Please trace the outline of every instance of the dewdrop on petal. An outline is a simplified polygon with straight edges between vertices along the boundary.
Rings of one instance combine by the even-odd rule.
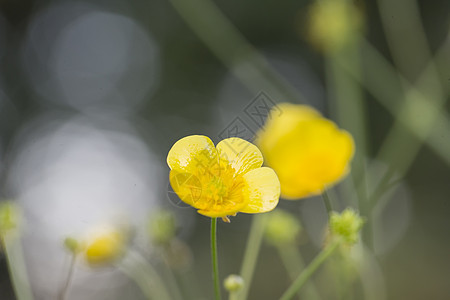
[[[357,212],[350,208],[346,208],[342,213],[332,212],[329,223],[330,234],[334,237],[342,238],[345,243],[349,245],[353,245],[358,242],[359,237],[359,233],[364,223],[364,221]]]
[[[231,273],[224,281],[224,285],[225,289],[229,292],[236,292],[240,290],[244,287],[244,281],[242,277],[238,275],[232,274]]]
[[[288,212],[281,209],[277,209],[270,213],[269,214],[268,221],[265,232],[265,240],[270,244],[277,247],[282,246],[288,244],[293,244],[297,239],[302,229],[301,225],[298,219]]]

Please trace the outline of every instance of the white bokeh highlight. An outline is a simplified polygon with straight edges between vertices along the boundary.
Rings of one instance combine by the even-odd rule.
[[[110,110],[118,113],[133,111],[145,99],[151,95],[158,83],[160,69],[158,47],[153,38],[133,18],[104,10],[91,4],[80,2],[64,2],[49,7],[38,13],[31,22],[27,36],[22,48],[22,65],[34,90],[42,101],[72,108],[84,112]]]
[[[33,288],[40,295],[55,295],[68,271],[64,266],[68,256],[63,247],[62,242],[67,235],[81,237],[94,228],[103,224],[129,224],[137,229],[137,242],[144,242],[146,224],[149,214],[157,209],[160,189],[165,187],[160,175],[160,165],[146,146],[125,122],[115,128],[107,125],[105,130],[101,125],[85,117],[76,117],[67,121],[54,119],[52,115],[47,115],[30,124],[22,133],[12,153],[17,153],[12,159],[8,181],[8,190],[25,210],[24,247]],[[86,289],[93,290],[102,285],[94,280],[111,279],[111,270],[102,273],[106,278],[82,268],[77,273],[76,281],[83,281]],[[87,280],[93,275],[94,282]],[[82,299],[98,299],[87,297]]]

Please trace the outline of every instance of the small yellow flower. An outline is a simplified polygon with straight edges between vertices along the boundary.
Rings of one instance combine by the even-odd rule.
[[[126,237],[123,231],[113,228],[103,228],[102,230],[95,233],[86,241],[85,245],[84,256],[88,264],[93,267],[98,266],[108,265],[113,263],[119,259],[125,252],[127,243]]]
[[[354,154],[354,144],[352,136],[347,132],[338,128],[333,122],[321,116],[319,112],[307,106],[282,103],[277,106],[277,110],[272,111],[265,126],[258,135],[257,142],[263,154],[267,164],[276,171],[281,184],[281,195],[288,199],[295,199],[320,194],[328,187],[332,186],[345,176],[349,170],[349,164]]]
[[[263,159],[262,154],[256,146],[240,138],[231,138],[223,140],[215,146],[208,137],[199,135],[183,137],[173,145],[168,154],[167,161],[170,170],[170,184],[181,200],[197,209],[200,214],[210,217],[222,217],[225,221],[229,222],[228,216],[235,216],[238,212],[249,213],[260,213],[267,212],[275,208],[279,201],[280,189],[280,184],[276,174],[271,168],[262,167]]]

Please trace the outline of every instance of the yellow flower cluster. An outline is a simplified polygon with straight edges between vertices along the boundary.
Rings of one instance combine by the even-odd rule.
[[[200,214],[210,217],[222,217],[224,221],[229,222],[228,216],[235,216],[238,212],[249,213],[260,213],[267,212],[275,208],[278,203],[280,194],[280,184],[276,174],[271,168],[261,167],[263,163],[263,157],[259,149],[254,145],[240,138],[231,138],[223,140],[215,146],[207,136],[193,135],[181,139],[175,143],[168,153],[167,163],[170,168],[170,184],[181,200],[197,209]]]
[[[258,135],[257,142],[264,156],[267,165],[274,169],[277,174],[281,184],[281,193],[284,198],[295,199],[321,194],[327,188],[336,183],[349,172],[349,164],[354,154],[354,142],[352,137],[348,132],[341,130],[331,121],[321,116],[319,112],[308,106],[283,103],[278,105],[277,109],[272,111],[265,126]]]

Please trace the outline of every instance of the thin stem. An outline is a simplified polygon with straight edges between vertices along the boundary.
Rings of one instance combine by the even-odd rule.
[[[281,297],[280,300],[287,300],[292,299],[295,295],[304,285],[308,280],[315,272],[326,260],[333,252],[337,249],[341,242],[340,240],[336,240],[321,251],[299,276],[297,278],[294,282],[285,292]]]
[[[249,90],[255,93],[260,92],[262,87],[272,96],[276,98],[296,99],[297,101],[306,102],[304,97],[283,78],[271,68],[269,64],[266,60],[245,38],[220,10],[213,1],[205,0],[168,0],[174,8],[184,20],[187,24],[206,45],[230,70]]]
[[[69,288],[72,280],[75,269],[75,265],[77,256],[76,254],[73,254],[71,260],[67,277],[63,287],[60,292],[58,296],[58,299],[61,300],[65,300],[68,293]]]
[[[428,64],[420,78],[416,80],[419,84],[413,85],[400,75],[388,61],[368,42],[364,41],[363,45],[364,63],[364,69],[372,70],[362,77],[355,73],[342,62],[342,67],[357,81],[361,83],[375,98],[385,108],[398,120],[381,146],[376,160],[393,161],[400,160],[396,163],[399,175],[403,175],[407,170],[418,152],[418,145],[423,142],[428,143],[432,150],[442,158],[450,166],[450,139],[445,138],[450,129],[450,116],[442,109],[445,104],[445,98],[433,97],[434,103],[429,101],[430,97],[424,96],[421,90],[428,90],[428,87],[418,88],[421,83],[427,83],[425,79],[429,77],[428,73],[432,73],[434,60],[440,61],[449,52],[447,43],[438,49],[435,58]],[[419,123],[417,118],[409,117],[406,113],[420,110],[422,118]],[[399,126],[404,126],[415,138],[406,140],[406,135],[400,130]],[[390,159],[393,153],[398,153],[394,159]],[[403,86],[407,91],[402,91]],[[403,102],[398,100],[404,98]]]
[[[198,295],[198,291],[200,291],[199,285],[196,276],[197,274],[193,271],[191,267],[187,267],[189,268],[183,272],[181,272],[180,277],[181,284],[183,292],[184,292],[185,298],[192,299],[197,299],[201,298]]]
[[[163,281],[158,274],[151,264],[146,261],[138,252],[128,251],[128,257],[119,265],[119,269],[139,286],[143,294],[150,300],[171,300],[172,298],[165,285]]]
[[[243,261],[241,269],[241,276],[244,281],[244,286],[239,294],[239,299],[246,300],[249,290],[253,276],[261,245],[266,225],[268,220],[268,216],[264,214],[253,216],[253,219],[247,243]]]
[[[0,239],[3,244],[4,253],[7,263],[10,275],[11,280],[17,300],[32,300],[33,298],[27,274],[26,266],[24,261],[23,252],[19,238],[13,234],[6,233],[3,237],[0,237]]]
[[[211,254],[212,262],[213,276],[214,288],[215,300],[220,300],[221,298],[220,291],[219,272],[218,268],[217,247],[217,237],[216,233],[217,229],[217,218],[211,218]]]
[[[323,201],[327,211],[328,217],[330,217],[333,210],[331,200],[327,192],[327,190],[324,190],[322,194]]]
[[[276,247],[279,255],[292,281],[296,279],[300,271],[304,269],[305,265],[303,258],[297,248],[293,245],[280,245]],[[304,291],[299,291],[299,298],[302,299],[314,300],[315,299],[320,299],[320,296],[313,282],[310,282],[305,285]]]
[[[165,268],[166,280],[171,291],[173,292],[174,296],[174,300],[182,300],[183,298],[182,293],[180,290],[179,284],[178,284],[176,276],[168,261],[168,258],[165,252],[163,253],[162,254],[162,259],[164,263]],[[163,251],[167,251],[166,249]]]
[[[233,292],[233,291],[229,293],[229,298],[227,299],[232,300],[238,300],[238,292]]]

